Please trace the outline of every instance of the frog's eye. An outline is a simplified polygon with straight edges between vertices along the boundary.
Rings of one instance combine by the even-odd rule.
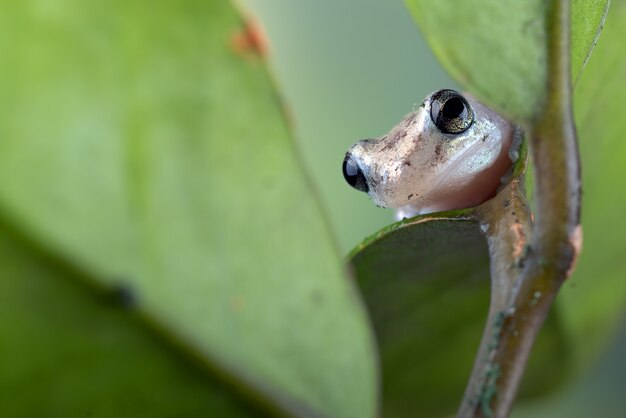
[[[447,90],[441,90],[433,94],[431,101],[431,119],[442,133],[457,134],[464,132],[471,126],[474,120],[474,114],[466,99],[457,92],[453,90],[445,89]]]
[[[368,193],[368,187],[366,179],[362,171],[358,165],[353,159],[349,153],[345,156],[342,167],[343,174],[345,179],[349,185],[356,189]]]

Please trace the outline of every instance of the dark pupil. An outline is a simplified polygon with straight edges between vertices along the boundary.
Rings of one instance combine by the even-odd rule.
[[[443,116],[447,119],[453,119],[459,117],[463,113],[465,109],[465,105],[461,99],[457,97],[453,97],[446,101],[444,105],[442,110]]]
[[[458,134],[467,130],[472,124],[474,120],[474,115],[472,109],[463,97],[453,90],[445,89],[433,94],[431,105],[431,119],[440,131],[447,134]]]

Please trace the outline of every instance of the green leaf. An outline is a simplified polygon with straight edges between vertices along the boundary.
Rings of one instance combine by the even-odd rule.
[[[623,140],[626,124],[622,109],[626,99],[626,89],[623,78],[626,71],[626,58],[624,54],[623,41],[626,36],[626,2],[619,0],[612,2],[605,31],[597,48],[575,93],[575,115],[581,151],[583,182],[583,207],[582,214],[583,236],[583,249],[575,273],[559,294],[560,307],[564,313],[567,327],[574,337],[576,352],[583,367],[599,354],[626,309],[626,285],[624,281],[626,270],[623,255],[626,251],[626,239],[622,229],[626,196],[623,192],[624,164],[626,160],[626,145]]]
[[[85,284],[83,276],[15,236],[9,227],[0,225],[0,349],[0,417],[37,417],[59,418],[87,416],[95,418],[122,417],[163,417],[167,416],[243,418],[265,416],[227,388],[215,378],[205,375],[197,363],[180,355],[173,345],[167,344],[131,311],[123,308],[121,294],[99,292]]]
[[[253,51],[237,52],[232,39],[244,27],[228,3],[185,0],[176,2],[69,0],[52,2],[3,2],[0,26],[0,57],[5,64],[0,70],[1,107],[0,128],[0,208],[21,231],[94,276],[100,286],[130,289],[140,313],[194,354],[284,410],[300,416],[371,417],[376,411],[376,374],[373,341],[361,304],[338,256],[316,198],[301,172],[278,100],[262,62]]]
[[[572,47],[572,74],[573,80],[577,81],[582,73],[600,36],[603,29],[605,20],[608,14],[610,0],[572,0],[572,14],[571,19]]]
[[[383,380],[383,416],[388,417],[445,416],[453,413],[463,395],[486,319],[489,302],[489,258],[485,239],[481,234],[477,223],[467,217],[467,211],[454,211],[416,217],[389,226],[367,240],[352,253],[351,261],[374,325],[380,349]],[[566,345],[556,316],[550,319],[534,350],[522,394],[526,396],[541,394],[561,382],[568,358],[565,349]]]
[[[490,105],[518,122],[527,123],[534,118],[545,96],[547,79],[546,2],[542,0],[514,1],[492,0],[448,1],[406,0],[409,9],[442,64],[460,84]],[[608,0],[575,0],[572,6],[572,72],[576,80],[594,44],[608,7]]]

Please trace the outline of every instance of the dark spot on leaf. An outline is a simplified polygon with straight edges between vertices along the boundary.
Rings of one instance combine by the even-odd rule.
[[[137,303],[137,299],[136,294],[128,285],[123,284],[119,284],[114,286],[111,290],[110,295],[110,300],[116,305],[126,309],[130,309],[135,307]]]
[[[504,200],[503,204],[505,208],[509,206],[510,205],[510,201],[508,200]]]

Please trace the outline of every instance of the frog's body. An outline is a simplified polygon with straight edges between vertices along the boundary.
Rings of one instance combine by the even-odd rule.
[[[469,207],[479,204],[494,196],[503,176],[512,165],[508,152],[512,144],[513,126],[507,120],[469,96],[464,97],[452,90],[442,90],[428,96],[418,110],[409,114],[386,135],[374,140],[359,141],[349,149],[344,160],[344,177],[354,187],[368,193],[378,206],[398,208],[402,216]]]

